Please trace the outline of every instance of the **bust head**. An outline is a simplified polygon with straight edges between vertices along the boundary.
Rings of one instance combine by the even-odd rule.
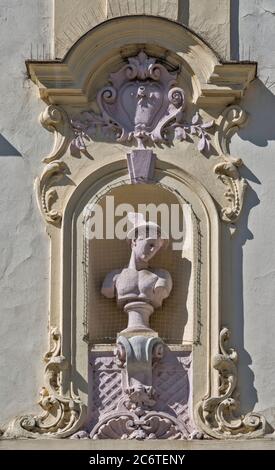
[[[160,227],[156,224],[152,222],[146,222],[141,214],[135,213],[130,213],[129,218],[134,226],[127,234],[127,238],[131,243],[132,254],[137,262],[148,263],[161,248],[167,245],[168,240],[162,237]]]
[[[137,237],[132,240],[131,245],[132,251],[134,252],[136,260],[139,261],[149,262],[149,261],[163,246],[165,242],[157,233],[145,233],[151,231],[147,230],[144,230],[144,234],[137,233]]]

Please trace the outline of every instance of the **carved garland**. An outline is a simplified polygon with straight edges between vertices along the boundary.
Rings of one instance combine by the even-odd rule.
[[[233,413],[238,407],[238,400],[233,396],[236,388],[237,378],[237,354],[235,350],[225,347],[230,335],[228,328],[223,328],[220,333],[220,353],[213,358],[213,366],[219,373],[220,383],[218,396],[211,397],[203,400],[199,406],[198,411],[203,430],[212,437],[220,439],[227,438],[236,438],[244,436],[247,438],[256,438],[264,435],[266,430],[266,423],[265,419],[262,415],[255,413],[250,413],[237,419]]]
[[[116,141],[122,143],[137,143],[140,148],[149,144],[170,145],[174,139],[182,141],[189,140],[194,134],[199,137],[198,147],[199,151],[209,151],[211,138],[207,131],[211,128],[216,129],[216,147],[220,153],[221,162],[214,166],[214,170],[218,177],[227,188],[225,196],[229,204],[221,209],[221,219],[232,226],[239,218],[241,212],[247,183],[239,174],[238,168],[243,164],[241,159],[232,158],[229,154],[229,143],[231,136],[246,122],[246,113],[237,105],[229,106],[215,122],[203,123],[198,113],[193,116],[191,124],[186,123],[184,119],[185,102],[184,91],[176,85],[177,72],[170,72],[154,58],[148,57],[144,52],[140,52],[137,57],[128,58],[128,63],[117,72],[110,75],[111,85],[102,88],[97,95],[97,104],[102,114],[97,114],[92,111],[85,111],[70,122],[67,114],[61,107],[50,105],[40,116],[40,122],[48,130],[54,133],[54,144],[52,150],[43,160],[47,165],[35,183],[39,207],[45,219],[49,223],[59,226],[62,218],[62,211],[54,207],[58,197],[57,185],[69,170],[65,162],[59,162],[71,143],[72,156],[75,149],[86,150],[86,139],[96,139]]]
[[[81,426],[84,414],[84,407],[78,396],[74,396],[72,392],[65,396],[62,393],[60,385],[60,373],[69,367],[65,357],[61,355],[61,335],[57,328],[54,328],[51,333],[53,344],[53,348],[45,355],[44,359],[46,363],[44,375],[45,377],[45,386],[41,388],[39,404],[43,410],[42,414],[37,416],[26,415],[15,419],[8,427],[3,438],[13,438],[17,437],[36,438],[40,437],[47,438],[64,438],[69,436]]]
[[[102,88],[97,95],[97,104],[101,114],[90,111],[82,112],[79,117],[72,120],[72,124],[75,135],[72,145],[81,150],[87,149],[85,141],[96,138],[103,138],[122,143],[138,144],[138,148],[143,148],[148,144],[171,144],[175,138],[181,141],[190,139],[193,134],[199,137],[198,149],[201,151],[210,149],[209,136],[206,129],[213,127],[214,122],[202,123],[198,112],[193,116],[191,124],[185,122],[184,118],[185,102],[184,90],[176,86],[177,72],[169,72],[162,64],[156,63],[157,59],[148,56],[142,51],[135,57],[128,58],[128,64],[122,67],[118,72],[110,74],[111,85]]]
[[[137,142],[140,148],[148,144],[170,144],[174,138],[183,141],[196,134],[199,138],[198,149],[202,151],[210,149],[210,137],[206,130],[215,126],[217,136],[216,145],[222,161],[215,166],[214,171],[226,187],[225,197],[230,204],[221,209],[221,217],[224,222],[233,225],[239,217],[242,209],[245,191],[247,183],[239,174],[238,168],[243,164],[241,159],[232,158],[229,154],[229,143],[231,136],[246,122],[246,114],[239,106],[235,105],[228,107],[216,122],[202,123],[199,114],[195,114],[190,125],[184,122],[184,91],[177,87],[169,88],[175,83],[176,77],[175,72],[168,72],[164,66],[156,63],[156,59],[149,58],[142,52],[135,58],[129,58],[129,63],[109,78],[115,86],[105,87],[98,92],[97,99],[101,114],[97,115],[92,111],[82,112],[78,119],[73,119],[71,125],[66,113],[62,108],[51,105],[41,114],[40,121],[44,127],[55,134],[55,139],[53,149],[43,160],[47,164],[40,178],[36,180],[36,185],[39,207],[47,222],[60,226],[62,216],[60,211],[52,208],[58,197],[57,190],[52,186],[56,185],[69,170],[64,162],[57,162],[64,154],[70,144],[80,150],[86,149],[85,140],[93,138],[112,139],[121,142]],[[125,97],[132,100],[136,115],[128,115],[123,104]],[[144,117],[144,109],[149,109],[148,114]]]

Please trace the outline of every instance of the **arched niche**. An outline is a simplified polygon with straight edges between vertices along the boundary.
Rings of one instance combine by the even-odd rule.
[[[94,197],[106,196],[109,191],[116,191],[123,200],[128,188],[133,197],[143,186],[130,179],[127,170],[127,154],[133,155],[138,139],[131,139],[136,130],[120,128],[121,134],[106,137],[101,131],[116,119],[116,110],[108,116],[110,109],[102,106],[102,97],[109,80],[119,76],[135,61],[141,81],[145,65],[147,78],[151,75],[150,66],[155,63],[163,75],[163,110],[147,133],[149,141],[149,154],[156,153],[155,171],[148,188],[156,198],[187,201],[192,209],[192,228],[193,252],[188,254],[191,268],[188,290],[186,284],[181,294],[187,294],[186,305],[182,304],[175,318],[179,323],[179,331],[175,343],[172,339],[174,325],[165,329],[165,321],[170,309],[163,313],[164,321],[157,326],[157,312],[154,312],[156,328],[167,331],[167,347],[192,353],[192,372],[190,376],[190,399],[188,403],[190,414],[198,430],[213,438],[257,437],[265,433],[265,419],[253,413],[236,420],[232,412],[238,405],[232,396],[236,387],[236,353],[226,347],[229,332],[220,325],[220,297],[224,287],[220,270],[224,246],[220,249],[221,223],[225,223],[233,234],[242,209],[246,184],[238,169],[242,163],[241,158],[231,158],[229,150],[230,137],[245,121],[245,114],[237,102],[255,75],[256,63],[222,63],[212,49],[190,30],[174,22],[161,18],[136,16],[109,20],[95,27],[76,43],[62,61],[28,61],[27,66],[30,77],[38,86],[41,98],[49,105],[40,116],[41,124],[55,136],[53,150],[42,159],[46,165],[36,183],[37,200],[51,240],[50,343],[49,351],[45,357],[45,385],[42,389],[40,403],[44,411],[42,415],[18,417],[9,427],[6,436],[41,438],[65,438],[83,429],[87,423],[87,411],[89,388],[89,361],[91,350],[108,351],[113,347],[114,327],[108,342],[100,342],[106,333],[93,337],[93,308],[87,308],[87,303],[99,301],[98,289],[103,271],[93,281],[91,271],[85,280],[84,267],[86,262],[83,238],[83,213]],[[71,146],[83,131],[76,126],[76,114],[83,112],[93,123],[96,119],[100,124],[100,132],[88,137],[88,142],[75,153]],[[177,253],[178,283],[186,271],[186,257],[183,252],[181,259]],[[167,141],[163,123],[179,128],[179,141],[172,129],[172,141]],[[90,247],[89,254],[91,265],[96,251]],[[173,85],[177,87],[176,94],[170,93]],[[120,137],[126,134],[129,139],[123,142]],[[98,259],[94,259],[95,268],[99,265]],[[123,321],[118,312],[118,322]],[[192,294],[186,293],[191,288]]]
[[[86,280],[84,297],[87,307],[87,333],[91,344],[116,342],[117,333],[127,327],[127,315],[120,313],[115,301],[111,302],[100,294],[102,282],[107,272],[128,264],[131,250],[128,242],[115,238],[106,239],[103,234],[102,238],[87,239],[84,250],[85,254],[84,276]],[[151,319],[151,327],[158,332],[160,337],[170,344],[179,344],[192,342],[193,334],[193,306],[194,302],[193,293],[196,289],[194,285],[194,276],[191,272],[191,262],[194,266],[194,257],[198,258],[193,243],[193,231],[197,228],[193,225],[187,228],[190,244],[182,251],[183,243],[179,243],[179,249],[173,250],[174,242],[170,242],[167,248],[159,253],[157,259],[153,258],[151,264],[152,268],[159,266],[169,271],[174,281],[173,293]],[[86,218],[86,225],[90,220],[88,215],[93,209],[95,202],[103,209],[103,233],[107,222],[106,211],[113,212],[112,205],[115,213],[120,205],[131,205],[135,213],[144,205],[154,204],[160,210],[157,215],[157,220],[160,225],[165,215],[170,214],[170,220],[173,208],[177,208],[176,214],[179,214],[179,227],[185,234],[186,230],[182,209],[178,198],[172,189],[167,189],[161,183],[136,185],[130,184],[126,174],[124,179],[119,186],[116,182],[109,184],[107,193],[92,199],[85,208]],[[167,233],[172,240],[172,225],[168,222]],[[116,223],[123,218],[116,215]],[[182,199],[182,204],[189,204]],[[193,224],[196,222],[190,217]]]
[[[177,296],[182,294],[177,284],[183,284],[183,290],[187,295],[185,302],[177,306],[174,319],[178,324],[167,328],[168,318],[161,321],[158,310],[154,314],[154,325],[160,333],[168,335],[166,339],[167,345],[178,351],[186,350],[192,352],[192,404],[197,404],[203,396],[209,396],[217,392],[217,377],[211,371],[211,357],[218,352],[219,322],[219,292],[217,288],[219,272],[219,230],[218,215],[212,199],[203,186],[189,175],[176,167],[169,171],[157,170],[155,186],[147,188],[148,195],[144,193],[140,200],[145,201],[153,195],[156,202],[188,202],[192,208],[193,218],[192,235],[193,243],[192,254],[188,253],[191,260],[187,260],[183,253],[176,253],[176,267],[173,272],[176,287],[170,303],[163,307],[162,315],[169,316],[169,311],[177,300]],[[121,161],[119,170],[116,166],[103,168],[83,180],[72,195],[66,206],[62,231],[63,235],[63,245],[66,250],[63,254],[63,309],[64,313],[62,329],[67,334],[62,336],[62,350],[67,357],[71,356],[68,384],[72,383],[80,395],[82,401],[87,404],[88,384],[88,363],[89,351],[95,350],[108,351],[113,349],[115,341],[115,327],[118,332],[125,321],[115,304],[111,307],[98,294],[106,265],[102,260],[102,269],[97,277],[89,277],[92,287],[89,300],[90,305],[88,312],[84,293],[87,288],[83,267],[83,212],[92,199],[117,192],[121,199],[128,186],[133,199],[142,187],[138,185],[135,189],[130,183],[125,168],[125,163]],[[93,309],[99,305],[99,315],[104,316],[104,310],[109,309],[109,315],[116,314],[117,318],[110,339],[104,340],[105,328],[101,328],[101,337],[93,337]],[[105,240],[99,240],[95,243],[102,244],[102,249],[114,251],[114,242],[110,241],[111,248]],[[166,258],[167,267],[174,263],[173,252],[170,257]],[[188,301],[188,289],[192,290],[189,301],[189,314],[184,304]],[[177,328],[180,333],[176,338],[168,337]],[[184,336],[184,327],[189,320],[188,330]],[[90,262],[94,260],[95,252],[90,254]],[[118,248],[126,252],[125,261],[128,255],[127,250],[122,247]],[[91,323],[87,325],[87,315]],[[114,258],[114,265],[119,261]],[[189,280],[184,279],[187,273]],[[89,343],[87,335],[91,335]],[[119,245],[126,242],[118,241]],[[67,325],[71,325],[70,332]]]

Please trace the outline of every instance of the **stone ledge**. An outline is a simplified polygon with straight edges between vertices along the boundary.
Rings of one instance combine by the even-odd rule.
[[[41,439],[35,440],[4,440],[0,441],[0,450],[75,450],[150,450],[229,450],[275,450],[275,439],[269,438],[264,439],[242,440],[221,440],[217,441],[211,440],[176,441],[163,440],[137,441],[115,440],[72,440],[68,439],[60,440]]]

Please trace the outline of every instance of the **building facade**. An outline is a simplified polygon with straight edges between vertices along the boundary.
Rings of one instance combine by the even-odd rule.
[[[1,176],[1,310],[1,430],[3,442],[14,438],[93,440],[111,439],[133,441],[177,441],[180,449],[184,440],[211,441],[261,438],[272,447],[275,427],[273,314],[274,294],[273,284],[275,261],[273,233],[273,152],[275,132],[273,109],[275,67],[273,50],[274,6],[272,0],[175,0],[167,1],[45,0],[1,1],[1,132],[0,136]]]

